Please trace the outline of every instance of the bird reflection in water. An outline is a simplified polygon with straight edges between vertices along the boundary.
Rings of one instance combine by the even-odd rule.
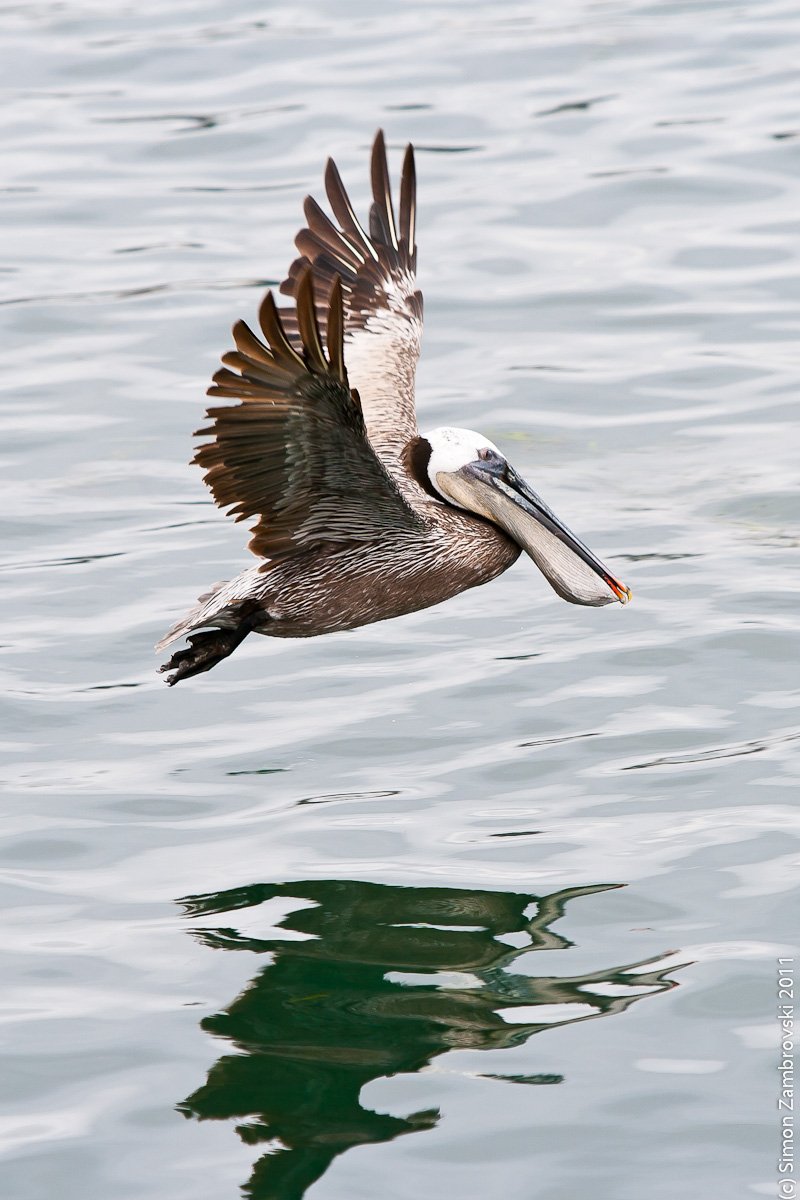
[[[229,1040],[236,1048],[212,1066],[206,1082],[177,1107],[187,1118],[236,1120],[239,1137],[249,1145],[267,1145],[242,1192],[252,1200],[299,1200],[338,1155],[351,1146],[388,1141],[400,1135],[432,1128],[440,1116],[435,1108],[401,1118],[363,1108],[359,1097],[364,1086],[377,1078],[418,1071],[451,1049],[497,1049],[523,1044],[531,1035],[547,1028],[621,1012],[638,999],[676,987],[660,957],[568,977],[536,977],[512,973],[515,960],[532,951],[568,948],[572,943],[550,930],[571,900],[609,890],[617,885],[580,886],[546,895],[437,887],[413,888],[343,880],[318,880],[279,884],[261,884],[181,900],[188,915],[198,917],[252,908],[275,898],[307,905],[286,915],[266,939],[240,935],[233,927],[193,931],[208,947],[272,955],[271,960],[227,1009],[201,1021],[204,1031]],[[507,1024],[502,1011],[523,1006],[530,1010],[527,1023]],[[524,1083],[559,1083],[562,1076],[492,1076]],[[537,1007],[562,1005],[563,1018],[536,1021]]]

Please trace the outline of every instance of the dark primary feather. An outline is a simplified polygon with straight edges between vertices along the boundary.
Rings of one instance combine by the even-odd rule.
[[[371,177],[374,202],[370,212],[370,223],[375,229],[370,231],[374,242],[385,248],[387,259],[392,260],[391,250],[398,251],[399,245],[395,224],[387,159],[382,131],[376,137],[371,162]]]
[[[287,337],[285,314],[278,310],[269,292],[258,314],[264,342],[242,321],[233,328],[237,349],[223,356],[226,367],[216,373],[208,395],[240,399],[239,405],[209,408],[212,425],[197,434],[214,438],[199,449],[194,460],[205,469],[205,479],[220,507],[231,507],[238,520],[258,516],[249,548],[258,555],[273,560],[284,559],[308,544],[365,542],[420,528],[420,522],[370,446],[357,393],[349,387],[342,345],[344,323],[341,284],[334,279],[325,309],[326,353],[317,317],[314,272],[309,267],[296,279],[296,308],[292,313],[300,340]]]
[[[294,261],[280,291],[296,297],[300,277],[312,265],[317,286],[317,316],[324,333],[327,316],[325,300],[336,278],[341,281],[344,303],[344,352],[353,386],[359,391],[369,440],[394,474],[403,448],[417,433],[414,393],[414,382],[422,329],[422,297],[416,286],[416,185],[413,149],[408,146],[403,163],[397,220],[394,209],[383,133],[379,131],[373,144],[371,161],[372,201],[366,228],[357,216],[335,164],[329,159],[325,175],[326,193],[338,228],[313,198],[307,196],[304,207],[307,224],[294,239],[301,257]],[[299,329],[291,317],[285,322],[289,337],[299,337]]]

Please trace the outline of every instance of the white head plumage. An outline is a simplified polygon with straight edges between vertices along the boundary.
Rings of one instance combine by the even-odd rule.
[[[468,464],[477,460],[481,450],[489,449],[500,455],[498,447],[483,435],[475,431],[456,427],[441,427],[423,435],[432,447],[427,469],[430,482],[434,489],[450,503],[456,503],[452,498],[444,493],[437,483],[437,473],[442,472],[455,472]]]

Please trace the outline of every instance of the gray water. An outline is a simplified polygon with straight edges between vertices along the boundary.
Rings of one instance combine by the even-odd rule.
[[[2,6],[3,570],[2,1068],[0,1078],[3,1196],[19,1200],[221,1200],[244,1193],[258,1200],[453,1197],[552,1200],[777,1195],[777,957],[794,953],[798,878],[800,438],[796,415],[800,365],[800,13],[786,1],[475,3],[222,4],[30,2]],[[527,558],[495,583],[405,619],[305,643],[252,639],[211,674],[167,690],[150,646],[205,587],[245,565],[245,533],[214,509],[189,458],[208,380],[236,317],[252,318],[265,286],[283,277],[305,192],[319,189],[325,156],[334,154],[358,204],[366,201],[368,143],[382,124],[395,172],[406,140],[418,146],[420,272],[427,326],[418,389],[421,424],[480,428],[634,591],[630,607],[587,611],[560,603]]]

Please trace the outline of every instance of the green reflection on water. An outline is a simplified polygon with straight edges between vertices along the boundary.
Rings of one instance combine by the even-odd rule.
[[[278,884],[261,884],[181,900],[189,916],[198,917],[254,907],[278,897],[313,903],[284,917],[269,938],[245,937],[230,927],[194,931],[208,947],[271,954],[271,960],[227,1009],[202,1021],[203,1030],[233,1042],[238,1052],[222,1056],[209,1072],[207,1082],[177,1107],[188,1118],[238,1120],[237,1133],[248,1144],[271,1143],[242,1190],[253,1200],[299,1200],[338,1155],[351,1146],[379,1142],[433,1127],[440,1116],[435,1108],[401,1118],[364,1109],[359,1099],[363,1086],[380,1077],[418,1071],[438,1055],[455,1048],[494,1049],[518,1045],[543,1029],[622,1011],[636,1000],[677,986],[663,968],[642,971],[658,958],[571,977],[532,977],[511,972],[516,959],[530,951],[566,948],[572,944],[549,928],[571,900],[619,886],[601,885],[567,889],[547,895],[434,887],[412,888],[342,880],[320,880]],[[505,1008],[565,1005],[563,1019],[510,1024],[500,1015]],[[507,1076],[509,1083],[559,1083],[562,1076]],[[613,995],[595,993],[594,987],[613,984]],[[467,974],[463,981],[441,976],[442,972]],[[498,939],[516,933],[515,946]],[[281,930],[307,935],[295,941]],[[572,1016],[568,1006],[581,1005]]]

